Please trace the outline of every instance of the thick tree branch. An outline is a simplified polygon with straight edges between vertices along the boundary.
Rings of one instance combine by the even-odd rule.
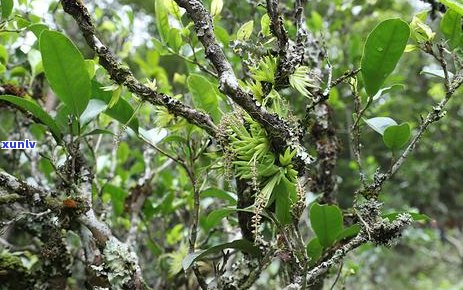
[[[206,130],[210,135],[215,136],[217,128],[209,115],[198,111],[162,93],[159,93],[151,89],[137,80],[129,69],[125,67],[118,61],[116,56],[100,41],[96,35],[95,28],[88,11],[81,1],[69,0],[61,0],[64,11],[71,15],[76,21],[83,35],[91,49],[95,51],[99,57],[100,63],[108,72],[112,79],[118,84],[126,86],[128,90],[154,105],[166,107],[169,112],[177,116],[183,117],[193,124]]]
[[[93,209],[90,209],[84,213],[76,213],[75,219],[88,228],[92,234],[95,241],[101,251],[106,255],[105,260],[108,255],[121,255],[125,259],[121,259],[119,268],[112,269],[110,261],[106,261],[108,267],[107,271],[121,271],[113,274],[117,275],[128,275],[126,285],[131,285],[130,288],[123,289],[145,289],[146,287],[141,276],[141,271],[136,258],[135,254],[130,251],[126,245],[118,240],[112,233],[109,227],[95,216]],[[68,209],[65,202],[60,201],[60,199],[50,197],[50,191],[27,183],[5,172],[0,171],[0,189],[10,193],[20,195],[25,200],[32,205],[51,210],[51,211],[61,215]],[[83,183],[81,189],[86,192],[79,192],[79,196],[84,197],[91,195],[91,184]]]
[[[294,134],[289,125],[276,114],[272,114],[265,110],[262,105],[257,103],[252,95],[248,94],[240,87],[236,76],[222,49],[217,42],[214,34],[212,18],[201,2],[197,0],[175,0],[179,6],[183,7],[194,22],[197,35],[204,47],[206,55],[217,70],[219,78],[219,89],[241,107],[256,121],[261,124],[268,134],[273,147],[279,152],[283,152],[287,146],[294,145],[299,148],[299,158],[306,163],[310,163],[308,156],[299,144],[298,137]]]

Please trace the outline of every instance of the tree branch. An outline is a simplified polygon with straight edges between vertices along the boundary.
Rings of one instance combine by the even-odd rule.
[[[294,147],[299,147],[299,157],[306,165],[311,161],[308,155],[302,148],[299,143],[298,138],[293,132],[288,123],[281,119],[278,115],[270,113],[264,109],[262,105],[257,103],[252,95],[248,94],[240,87],[236,76],[222,49],[217,42],[214,34],[212,18],[201,2],[197,0],[175,0],[177,4],[185,9],[195,25],[196,34],[203,45],[205,49],[206,56],[212,63],[218,72],[219,82],[219,89],[241,107],[256,121],[265,129],[269,136],[273,147],[278,152],[284,152],[285,148],[290,145],[294,145]]]
[[[151,89],[137,80],[129,69],[125,67],[118,61],[116,56],[98,39],[93,22],[87,9],[81,1],[69,0],[61,0],[64,11],[72,16],[76,21],[83,35],[91,49],[96,52],[99,57],[100,64],[107,70],[112,80],[119,84],[127,87],[129,91],[137,95],[142,99],[149,102],[154,105],[166,107],[169,112],[177,116],[183,117],[191,123],[194,124],[208,132],[211,136],[216,136],[217,127],[213,122],[210,116],[202,112],[196,110],[162,93],[159,93]]]

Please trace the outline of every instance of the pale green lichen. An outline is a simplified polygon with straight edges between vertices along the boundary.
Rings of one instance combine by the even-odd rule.
[[[131,280],[133,276],[137,269],[137,258],[134,253],[130,251],[127,245],[122,243],[118,240],[112,236],[107,242],[103,253],[104,255],[104,268],[109,280],[110,284],[117,289],[120,289],[125,284]]]

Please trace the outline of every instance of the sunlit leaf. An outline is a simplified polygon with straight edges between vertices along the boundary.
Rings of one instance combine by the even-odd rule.
[[[392,119],[393,118],[385,117],[375,117],[368,119],[364,119],[365,123],[371,128],[380,134],[383,135],[386,128],[393,125],[397,125],[397,122]]]
[[[193,102],[195,106],[203,110],[211,115],[214,121],[220,121],[221,113],[219,109],[219,102],[218,96],[212,84],[204,77],[198,74],[191,74],[187,79],[187,84],[191,94],[193,98]]]
[[[462,24],[461,26],[462,20],[461,15],[451,9],[448,9],[442,18],[440,24],[440,28],[442,32],[448,41],[450,47],[454,49],[462,44]]]
[[[400,19],[388,19],[377,25],[369,35],[364,46],[363,55],[361,63],[361,71],[367,94],[371,96],[375,95],[381,87],[386,79],[392,72],[403,53],[407,43],[410,33],[410,29],[407,23]]]
[[[321,205],[315,202],[310,209],[309,216],[311,225],[318,238],[321,245],[326,248],[332,245],[337,239],[337,238],[343,229],[343,217],[341,211],[337,206],[333,205]]]
[[[239,29],[236,36],[237,40],[245,40],[249,39],[251,35],[253,30],[254,22],[255,21],[251,20],[242,25]]]
[[[59,99],[68,106],[76,116],[80,116],[87,106],[90,98],[91,88],[91,84],[83,56],[75,45],[64,35],[56,31],[44,30],[40,35],[40,48],[44,70],[48,81]]]
[[[307,245],[307,249],[306,247],[307,254],[310,259],[309,263],[311,264],[309,265],[314,265],[316,261],[320,258],[323,252],[323,248],[320,243],[318,237],[314,237]]]
[[[13,0],[1,0],[1,12],[2,20],[6,20],[11,14],[13,10],[14,3]]]
[[[383,135],[383,140],[385,144],[389,149],[393,150],[397,150],[401,148],[406,145],[409,140],[411,136],[411,132],[410,125],[407,123],[403,123],[399,125],[393,125],[386,128]]]
[[[441,3],[458,13],[463,16],[463,0],[439,0]]]

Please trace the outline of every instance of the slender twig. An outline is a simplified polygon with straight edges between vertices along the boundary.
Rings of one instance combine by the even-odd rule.
[[[341,263],[339,269],[338,269],[336,277],[333,283],[330,288],[330,290],[333,290],[338,281],[340,277],[340,275],[342,271],[343,265],[345,264]]]

